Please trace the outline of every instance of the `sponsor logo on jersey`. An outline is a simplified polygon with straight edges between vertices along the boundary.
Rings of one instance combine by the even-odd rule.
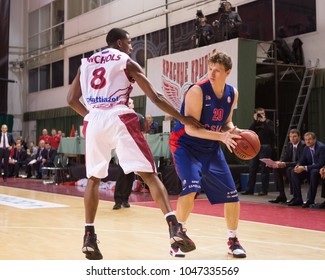
[[[89,97],[86,99],[88,103],[108,103],[115,102],[119,101],[119,96],[115,97],[107,97],[98,96],[94,97]]]
[[[227,102],[230,103],[231,103],[231,99],[230,95],[227,99]]]
[[[222,125],[211,125],[211,126],[208,124],[206,124],[204,125],[205,129],[209,130],[214,131],[220,132],[222,129]]]
[[[211,100],[211,96],[210,95],[206,95],[205,100]]]

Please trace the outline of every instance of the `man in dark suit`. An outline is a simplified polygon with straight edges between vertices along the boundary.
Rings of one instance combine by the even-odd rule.
[[[57,156],[57,151],[56,149],[52,147],[50,142],[45,142],[46,157],[43,158],[43,166],[50,167],[54,167],[54,162],[56,154]]]
[[[322,181],[322,188],[321,197],[324,198],[325,198],[325,166],[323,166],[320,170],[320,174]],[[313,208],[325,209],[325,199],[324,202],[323,202],[315,207]]]
[[[1,127],[0,142],[0,174],[1,176],[2,166],[2,159],[3,161],[3,171],[4,169],[3,181],[5,182],[7,181],[9,164],[9,158],[11,150],[15,143],[14,139],[11,133],[7,133],[8,129],[7,125],[3,124]]]
[[[49,169],[46,169],[47,166],[48,167],[54,167],[55,165],[54,163],[56,155],[57,155],[57,150],[52,147],[50,142],[48,141],[46,142],[45,143],[45,155],[42,160],[42,164],[41,168],[42,170],[42,175],[52,176],[51,175],[51,173]],[[43,169],[42,168],[45,167],[45,169]],[[47,171],[47,174],[46,173]]]
[[[292,194],[291,174],[291,170],[295,167],[298,161],[302,154],[305,145],[304,141],[301,140],[301,136],[299,130],[295,129],[291,129],[289,133],[289,142],[286,147],[283,157],[280,161],[276,161],[276,165],[273,170],[274,178],[277,189],[279,191],[279,195],[273,200],[269,200],[270,203],[286,203],[287,199],[284,188],[284,182],[283,177],[286,177],[290,185],[290,193]]]
[[[303,208],[307,208],[315,203],[315,199],[318,185],[321,177],[320,173],[320,169],[325,165],[325,146],[321,141],[317,141],[315,133],[311,132],[306,132],[304,135],[304,139],[306,146],[303,151],[303,153],[296,166],[291,172],[294,199],[287,205],[292,206],[302,206]],[[303,204],[301,189],[301,182],[305,179],[307,179],[309,184],[309,189],[307,195],[307,201]]]
[[[13,155],[11,159],[12,164],[11,162],[9,169],[9,175],[11,176],[15,176],[17,179],[19,176],[19,171],[22,166],[26,164],[27,158],[27,153],[25,149],[23,148],[21,142],[17,143],[15,148],[14,149]]]
[[[27,174],[27,178],[31,178],[32,176],[32,167],[37,173],[37,179],[41,179],[42,178],[42,174],[41,169],[43,166],[43,157],[45,160],[47,156],[47,152],[45,148],[45,142],[44,140],[40,140],[39,143],[39,147],[37,151],[36,158],[35,160],[31,159],[31,160],[28,164],[26,170]]]

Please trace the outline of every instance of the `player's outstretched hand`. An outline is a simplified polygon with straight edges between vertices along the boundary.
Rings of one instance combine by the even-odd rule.
[[[185,116],[181,119],[183,120],[180,120],[183,125],[194,126],[192,127],[200,128],[204,126],[196,119],[190,116]]]

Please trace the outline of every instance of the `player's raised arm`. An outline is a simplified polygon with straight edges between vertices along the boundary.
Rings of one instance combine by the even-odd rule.
[[[197,127],[201,126],[200,125],[199,121],[191,117],[182,116],[170,103],[165,96],[156,90],[152,84],[148,79],[143,72],[141,68],[137,63],[130,59],[127,63],[127,71],[130,77],[132,77],[138,84],[143,91],[150,99],[155,105],[165,112],[179,120],[184,124],[191,126]]]

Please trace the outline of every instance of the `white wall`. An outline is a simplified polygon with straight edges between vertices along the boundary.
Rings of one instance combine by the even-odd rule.
[[[65,22],[65,45],[63,50],[64,66],[64,86],[60,88],[29,94],[27,86],[27,71],[26,66],[23,70],[9,69],[9,78],[17,80],[19,84],[8,84],[8,113],[16,115],[14,129],[20,131],[30,126],[22,123],[22,114],[27,111],[35,111],[58,108],[67,106],[66,97],[69,88],[68,81],[68,58],[75,55],[100,47],[105,46],[105,39],[107,31],[113,27],[122,27],[128,30],[133,37],[164,28],[166,23],[165,12],[165,0],[116,0],[111,3]],[[10,62],[18,59],[21,52],[26,53],[28,26],[28,13],[51,2],[51,0],[11,0],[10,52]],[[325,52],[323,51],[325,43],[325,18],[321,16],[325,8],[325,0],[317,0],[317,31],[312,33],[298,36],[302,41],[306,61],[310,60],[314,62],[318,57],[320,60],[320,68],[325,68]],[[219,5],[219,0],[210,1],[202,0],[182,0],[168,6],[168,19],[170,26],[193,19],[197,9],[201,9],[205,15],[217,12]],[[231,0],[233,6],[251,2],[254,0]],[[121,15],[127,19],[119,21]],[[294,38],[288,38],[289,45]],[[140,91],[134,90],[136,95]]]
[[[26,51],[26,31],[24,31],[26,16],[24,11],[26,11],[25,4],[27,3],[17,0],[11,0],[10,15],[9,40],[9,63],[8,79],[16,81],[16,83],[8,83],[8,114],[14,115],[14,122],[13,131],[20,135],[23,127],[23,112],[27,111],[26,102],[26,96],[24,93],[26,86],[26,79],[24,79],[25,72],[20,63],[23,59],[23,55]]]

